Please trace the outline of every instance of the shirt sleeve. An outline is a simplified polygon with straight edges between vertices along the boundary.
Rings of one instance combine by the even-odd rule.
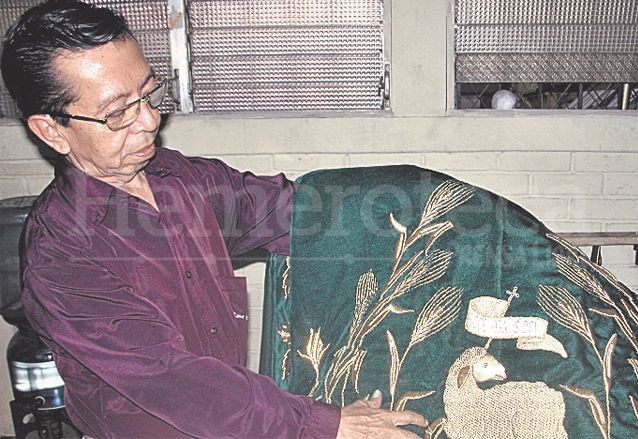
[[[53,223],[45,231],[42,227],[31,231],[33,244],[27,254],[31,259],[24,272],[25,286],[22,299],[28,315],[38,332],[59,358],[58,364],[62,375],[77,367],[85,368],[98,378],[103,388],[121,395],[121,406],[101,407],[101,410],[120,411],[124,417],[131,406],[144,413],[139,424],[120,422],[96,414],[94,432],[110,431],[110,437],[126,438],[137,437],[147,418],[151,429],[156,418],[188,436],[202,438],[238,437],[245,438],[334,438],[338,429],[340,410],[303,396],[292,395],[278,389],[272,380],[239,366],[230,366],[212,357],[198,357],[186,351],[183,339],[169,319],[150,301],[134,293],[128,285],[88,255],[80,242],[59,242]],[[85,394],[99,399],[99,389],[85,389]],[[104,402],[89,400],[85,402],[98,407]]]
[[[235,256],[257,248],[262,248],[272,253],[289,254],[290,217],[295,184],[282,174],[271,176],[257,176],[250,172],[240,172],[215,159],[190,158],[190,162],[198,169],[207,186],[208,196],[213,207],[230,255]]]

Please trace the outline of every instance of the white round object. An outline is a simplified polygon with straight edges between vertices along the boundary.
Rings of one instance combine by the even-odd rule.
[[[499,90],[493,95],[492,102],[492,109],[505,110],[509,110],[514,108],[516,104],[517,100],[517,96],[512,92],[508,90]]]

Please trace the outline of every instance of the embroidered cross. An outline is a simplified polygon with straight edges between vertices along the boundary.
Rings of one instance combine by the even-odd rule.
[[[514,298],[519,298],[521,294],[517,293],[518,287],[516,286],[510,291],[506,291],[506,294],[509,296],[508,301],[508,308]]]

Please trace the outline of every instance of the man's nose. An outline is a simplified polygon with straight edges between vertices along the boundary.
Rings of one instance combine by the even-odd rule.
[[[146,98],[140,102],[140,107],[138,117],[134,124],[140,124],[141,130],[148,131],[155,131],[160,121],[160,117],[159,110],[152,108]]]

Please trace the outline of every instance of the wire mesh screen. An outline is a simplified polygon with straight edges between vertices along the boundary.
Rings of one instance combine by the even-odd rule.
[[[508,83],[469,83],[457,84],[457,90],[456,97],[457,109],[516,109],[529,110],[534,109],[557,110],[638,110],[638,83],[594,83],[572,82],[568,83],[554,82],[522,82],[518,83],[510,82]]]
[[[169,20],[169,0],[136,0],[132,1],[120,0],[83,0],[101,7],[108,7],[121,13],[127,20],[129,27],[135,36],[147,60],[157,75],[167,78],[172,78],[172,65]],[[173,100],[166,98],[158,110],[163,113],[175,111],[177,109]]]
[[[108,1],[98,0],[84,0],[88,3],[92,3],[102,7],[109,7],[119,12],[126,18],[131,30],[140,44],[145,56],[157,74],[166,77],[172,76],[168,12],[168,0],[142,0],[132,1],[112,0]],[[42,0],[0,0],[0,30],[3,36],[10,25],[14,21],[27,9],[42,2]],[[0,117],[11,118],[18,118],[18,113],[3,83],[0,87]],[[175,111],[175,105],[171,99],[166,99],[160,108],[161,113]]]
[[[456,0],[455,20],[456,83],[539,82],[638,82],[638,0]]]
[[[193,96],[195,111],[205,112],[354,110],[378,110],[387,105],[383,91],[384,66],[383,43],[383,0],[194,0],[189,3]]]

